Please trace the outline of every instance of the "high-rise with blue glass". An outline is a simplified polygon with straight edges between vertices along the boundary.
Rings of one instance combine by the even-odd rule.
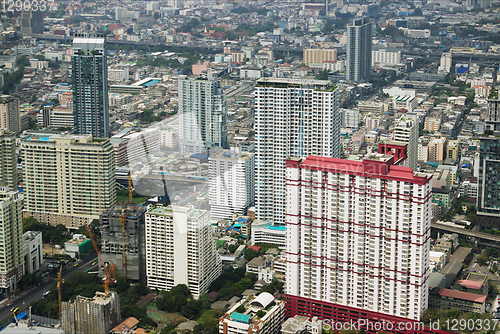
[[[73,40],[72,72],[73,82],[73,100],[74,122],[74,130],[75,134],[90,134],[94,137],[101,138],[110,138],[109,120],[107,60],[105,40],[104,36],[100,34],[77,34]]]

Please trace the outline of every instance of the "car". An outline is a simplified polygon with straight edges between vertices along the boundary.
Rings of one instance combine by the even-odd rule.
[[[77,267],[78,265],[78,263],[76,263],[75,262],[74,267]]]
[[[44,297],[48,295],[49,293],[50,295],[50,291],[47,291],[43,293],[43,295]]]
[[[7,303],[7,306],[11,306],[13,303],[14,302],[11,302]]]
[[[91,265],[93,266],[96,265],[97,262],[94,261]]]

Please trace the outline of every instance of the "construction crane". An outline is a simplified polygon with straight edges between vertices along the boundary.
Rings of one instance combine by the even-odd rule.
[[[14,308],[16,309],[12,309],[11,312],[13,313],[15,322],[16,322],[16,326],[18,326],[19,325],[18,320],[16,314],[16,312],[20,309],[18,308]]]
[[[62,309],[62,283],[64,283],[64,281],[62,278],[62,266],[60,266],[60,269],[57,275],[57,286],[58,294],[59,312],[59,319],[61,319]]]
[[[128,178],[128,182],[129,198],[129,202],[132,203],[133,203],[133,197],[132,184],[131,171],[129,171]]]
[[[111,265],[107,266],[106,266],[104,261],[103,261],[98,249],[97,245],[95,241],[92,233],[86,221],[84,221],[85,226],[89,234],[89,236],[95,249],[102,267],[103,267],[104,272],[105,276],[104,281],[104,286],[105,292],[109,291],[109,283],[116,281],[116,278],[115,267],[113,263]]]
[[[122,255],[123,273],[125,277],[125,280],[127,277],[126,256],[126,250],[125,231],[126,218],[125,216],[124,203],[122,203],[121,218],[122,239]],[[129,179],[129,188],[130,186],[130,177]],[[131,197],[131,192],[130,195]]]

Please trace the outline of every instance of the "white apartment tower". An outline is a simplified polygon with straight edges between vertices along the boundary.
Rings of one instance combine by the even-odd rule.
[[[379,320],[386,315],[407,319],[418,320],[428,305],[428,288],[432,189],[430,174],[414,173],[410,168],[394,165],[394,155],[374,154],[365,157],[362,161],[357,161],[311,156],[305,159],[292,158],[287,161],[286,221],[287,225],[287,271],[286,276],[287,316],[308,313],[313,306],[321,313],[333,312],[345,319],[360,317],[360,311],[367,312],[368,322],[379,315]],[[327,319],[338,319],[335,315],[328,314]]]
[[[234,213],[242,215],[246,214],[246,210],[254,204],[255,180],[255,162],[253,153],[242,153],[240,148],[231,148],[231,150],[223,150],[209,157],[210,170],[209,193],[209,201],[211,209],[211,215],[213,220],[228,219],[232,219]]]
[[[24,217],[34,217],[40,222],[53,225],[62,224],[69,228],[76,229],[85,222],[89,223],[94,219],[99,219],[100,213],[116,205],[116,184],[114,151],[113,146],[108,139],[96,139],[89,135],[59,135],[40,132],[32,132],[21,141],[23,162],[25,203],[24,212]]]
[[[227,105],[225,96],[219,83],[214,75],[209,73],[207,78],[180,76],[178,81],[179,119],[179,141],[181,154],[185,155],[198,154],[211,155],[219,150],[228,148],[227,129]]]
[[[24,274],[24,265],[22,219],[23,195],[16,190],[12,191],[8,186],[0,185],[0,229],[2,233],[2,237],[0,240],[0,297],[3,299],[14,293],[14,291],[17,287],[17,283]]]
[[[450,53],[443,53],[440,59],[440,64],[439,69],[440,71],[449,72],[452,66],[452,54]]]
[[[396,121],[396,127],[395,127],[393,140],[399,142],[408,144],[408,157],[406,165],[414,170],[416,170],[418,162],[418,150],[419,128],[419,122],[417,116],[404,116]]]
[[[339,110],[339,98],[338,89],[329,81],[276,78],[262,78],[257,81],[255,89],[255,134],[256,141],[255,158],[255,193],[256,219],[282,224],[285,220],[285,160],[291,156],[304,157],[311,155],[316,155],[332,157],[340,157],[340,130],[341,116]]]
[[[347,27],[347,39],[346,60],[347,66],[346,77],[347,81],[364,82],[369,82],[371,76],[372,54],[372,23],[366,18],[354,18]]]
[[[160,290],[169,290],[180,283],[188,286],[194,298],[198,298],[222,272],[221,258],[217,252],[213,230],[210,221],[210,215],[208,211],[185,207],[173,206],[149,206],[145,216],[146,244],[146,274],[148,287]]]

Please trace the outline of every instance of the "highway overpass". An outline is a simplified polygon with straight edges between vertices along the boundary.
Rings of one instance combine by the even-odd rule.
[[[435,223],[431,224],[432,229],[437,230],[453,233],[456,233],[462,236],[473,237],[477,239],[480,243],[484,243],[489,244],[496,246],[500,246],[500,236],[495,235],[476,231],[469,230],[464,228],[459,228],[455,227],[445,224]]]

